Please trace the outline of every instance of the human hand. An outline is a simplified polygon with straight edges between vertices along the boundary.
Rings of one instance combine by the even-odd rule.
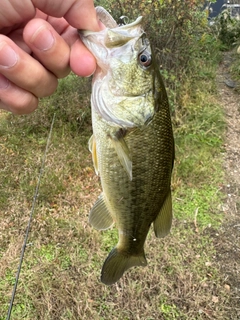
[[[36,109],[38,104],[38,98],[50,95],[56,90],[58,79],[66,76],[71,70],[80,76],[88,76],[92,74],[96,67],[95,59],[79,39],[77,29],[86,29],[96,31],[100,29],[92,0],[27,0],[23,1],[15,0],[1,0],[0,25],[0,108],[10,111],[16,114],[24,114],[29,113]]]

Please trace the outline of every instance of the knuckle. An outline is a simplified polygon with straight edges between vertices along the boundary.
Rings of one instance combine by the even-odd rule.
[[[25,89],[31,92],[38,97],[45,97],[50,95],[56,90],[58,83],[56,76],[51,73],[45,69],[46,70],[39,70],[34,73],[34,77],[26,84]]]
[[[37,108],[38,104],[38,99],[33,95],[27,92],[25,94],[21,94],[21,96],[20,96],[17,104],[13,106],[14,110],[13,113],[18,114],[27,114],[32,112]]]
[[[20,115],[26,114],[30,113],[36,109],[38,105],[38,99],[33,94],[24,91],[19,88],[20,89],[17,89],[11,90],[11,96],[10,94],[4,95],[0,95],[0,108],[12,112],[13,114]]]

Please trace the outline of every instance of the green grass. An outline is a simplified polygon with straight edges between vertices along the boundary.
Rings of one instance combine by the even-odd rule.
[[[95,175],[87,145],[91,132],[89,93],[89,80],[84,81],[72,75],[60,82],[58,92],[50,98],[42,100],[40,108],[34,113],[28,116],[15,116],[2,112],[0,116],[0,146],[1,150],[0,179],[0,319],[5,320],[17,268],[21,249],[52,118],[55,112],[56,118],[37,203],[12,314],[11,320],[27,319],[51,320],[108,319],[158,319],[168,320],[172,319],[201,320],[210,318],[217,319],[228,319],[228,297],[224,289],[224,279],[214,259],[215,251],[210,232],[215,232],[221,223],[222,217],[221,207],[222,197],[220,190],[223,182],[222,169],[222,139],[224,132],[224,123],[222,111],[215,99],[214,89],[209,90],[210,85],[198,83],[199,91],[194,91],[194,97],[185,98],[182,108],[174,119],[174,128],[176,140],[176,160],[173,178],[174,223],[171,234],[163,240],[156,239],[151,230],[146,242],[147,267],[130,269],[116,285],[108,287],[99,282],[101,266],[108,253],[117,241],[117,232],[115,228],[105,232],[96,232],[88,223],[88,213],[101,191],[99,180]],[[219,297],[219,303],[213,302],[213,296]]]
[[[204,228],[208,226],[216,227],[220,225],[222,218],[221,209],[222,195],[221,190],[223,182],[222,162],[223,142],[223,136],[225,129],[224,116],[223,112],[212,96],[207,98],[207,91],[202,91],[187,107],[184,119],[184,124],[175,129],[176,151],[176,175],[175,179],[178,186],[175,191],[175,199],[174,206],[177,218],[184,219],[189,222],[195,222],[200,227]]]
[[[236,52],[237,50],[240,46],[240,42],[239,40],[237,46],[235,46],[231,53],[231,54],[233,58],[233,62],[230,68],[232,79],[237,83],[237,87],[236,88],[237,92],[240,92],[240,54]]]

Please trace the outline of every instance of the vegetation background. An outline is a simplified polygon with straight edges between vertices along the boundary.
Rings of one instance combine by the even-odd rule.
[[[11,319],[71,320],[88,319],[162,319],[166,320],[181,319],[238,319],[239,308],[234,291],[216,261],[216,248],[214,244],[224,217],[224,195],[225,179],[222,168],[224,148],[225,123],[224,112],[217,99],[216,82],[216,71],[222,56],[222,50],[229,50],[239,43],[239,25],[230,19],[225,28],[225,21],[217,20],[213,28],[209,27],[203,1],[152,0],[126,0],[108,1],[100,0],[95,4],[105,6],[117,20],[123,14],[132,20],[140,15],[144,16],[144,27],[156,52],[160,69],[167,87],[171,108],[176,144],[176,159],[172,182],[174,211],[174,221],[171,234],[163,240],[156,239],[151,231],[146,243],[146,252],[149,265],[145,268],[130,269],[118,283],[110,287],[104,286],[99,280],[101,266],[109,251],[117,242],[116,228],[103,232],[98,232],[88,225],[88,213],[101,191],[99,178],[95,175],[87,145],[91,132],[90,103],[91,80],[79,78],[72,74],[60,81],[57,93],[43,101],[37,111],[27,116],[15,116],[2,111],[0,117],[0,320],[6,318],[30,211],[53,114],[56,115],[52,136],[26,251]],[[236,54],[232,69],[235,79],[240,78],[239,57]],[[234,34],[230,43],[228,33]]]

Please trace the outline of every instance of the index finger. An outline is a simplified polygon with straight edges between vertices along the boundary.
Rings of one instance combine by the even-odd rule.
[[[69,24],[78,29],[85,29],[93,31],[99,31],[100,27],[99,26],[95,8],[94,9],[94,4],[92,0],[67,0],[69,1],[63,0],[32,0],[33,5],[42,11],[47,14],[56,17],[64,17],[69,23]]]
[[[63,17],[67,20],[69,24],[75,28],[80,29],[85,29],[93,31],[99,31],[99,27],[93,0],[27,0],[23,1],[15,0],[1,0],[0,21],[0,29],[4,31],[4,34],[6,34],[7,30],[13,26],[30,20],[34,17],[36,13],[36,9],[40,10],[46,14],[55,17]]]

